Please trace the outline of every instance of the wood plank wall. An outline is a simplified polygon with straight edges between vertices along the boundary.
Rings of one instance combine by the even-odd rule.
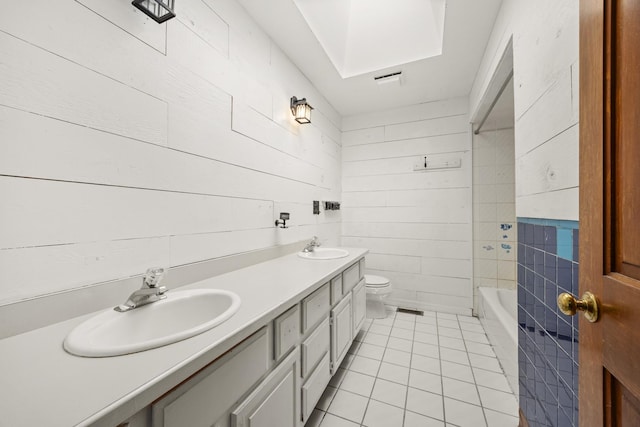
[[[513,39],[514,79],[516,186],[516,213],[518,217],[547,218],[565,220],[578,220],[578,154],[579,150],[578,133],[578,0],[544,0],[536,3],[505,0],[499,13],[470,95],[470,111],[475,111],[479,104],[507,44]]]
[[[139,12],[126,0],[36,0],[5,5],[0,16],[0,299],[0,305],[142,273],[149,266],[174,266],[296,242],[316,235],[333,244],[339,243],[341,212],[312,214],[312,200],[339,200],[341,192],[341,117],[233,0],[178,0],[177,18],[158,25]],[[292,120],[288,107],[290,96],[307,97],[314,106],[312,125],[300,126]],[[281,211],[291,212],[291,229],[276,229],[273,222]]]
[[[472,306],[472,180],[471,139],[467,98],[457,98],[444,101],[432,102],[384,112],[345,117],[343,121],[343,244],[368,247],[371,251],[367,258],[367,273],[385,276],[391,280],[394,287],[390,302],[409,308],[434,309],[470,314]],[[458,158],[462,160],[462,168],[413,172],[414,159],[424,155],[434,158]]]

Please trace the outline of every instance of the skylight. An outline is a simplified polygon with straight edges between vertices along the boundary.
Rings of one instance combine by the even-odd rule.
[[[440,55],[442,51],[446,0],[293,0],[342,78],[346,78]]]

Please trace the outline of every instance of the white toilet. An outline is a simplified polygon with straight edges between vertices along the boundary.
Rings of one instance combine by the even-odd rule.
[[[384,277],[375,275],[365,275],[366,301],[366,317],[370,319],[379,319],[386,318],[387,315],[383,301],[392,291],[392,287],[388,279]]]

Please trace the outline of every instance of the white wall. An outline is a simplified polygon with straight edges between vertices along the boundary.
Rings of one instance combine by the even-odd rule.
[[[516,177],[516,213],[518,217],[546,218],[568,220],[578,220],[578,0],[546,0],[531,2],[516,0],[504,0],[470,95],[470,112],[475,112],[483,100],[483,96],[508,42],[513,37]]]
[[[174,266],[298,241],[315,235],[337,244],[340,233],[340,212],[312,216],[312,200],[339,200],[341,192],[340,159],[340,117],[299,71],[233,0],[180,0],[177,5],[177,18],[160,25],[145,17],[126,0],[39,0],[6,4],[0,17],[0,190],[0,304],[139,274],[151,265]],[[287,106],[291,96],[307,97],[315,108],[312,125],[300,126],[293,122]],[[291,229],[277,230],[273,224],[280,211],[291,212]]]
[[[371,250],[367,258],[367,273],[382,275],[391,279],[394,289],[390,302],[404,307],[470,313],[472,306],[472,244],[471,139],[467,98],[460,98],[422,104],[383,112],[343,117],[343,194],[343,241],[345,245],[366,247]],[[424,171],[413,171],[415,159],[426,154],[429,159],[458,158],[462,160],[461,168]]]

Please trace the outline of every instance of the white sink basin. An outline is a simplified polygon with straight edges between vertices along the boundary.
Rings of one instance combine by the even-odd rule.
[[[305,259],[316,260],[328,260],[342,258],[348,256],[349,252],[343,249],[337,248],[316,248],[311,252],[298,252],[298,256]]]
[[[74,355],[90,357],[101,357],[122,355],[152,349],[192,337],[208,330],[230,318],[240,307],[240,297],[234,293],[226,290],[204,289],[194,289],[167,293],[167,298],[126,312],[120,312],[110,309],[100,313],[74,328],[64,340],[64,349]]]

